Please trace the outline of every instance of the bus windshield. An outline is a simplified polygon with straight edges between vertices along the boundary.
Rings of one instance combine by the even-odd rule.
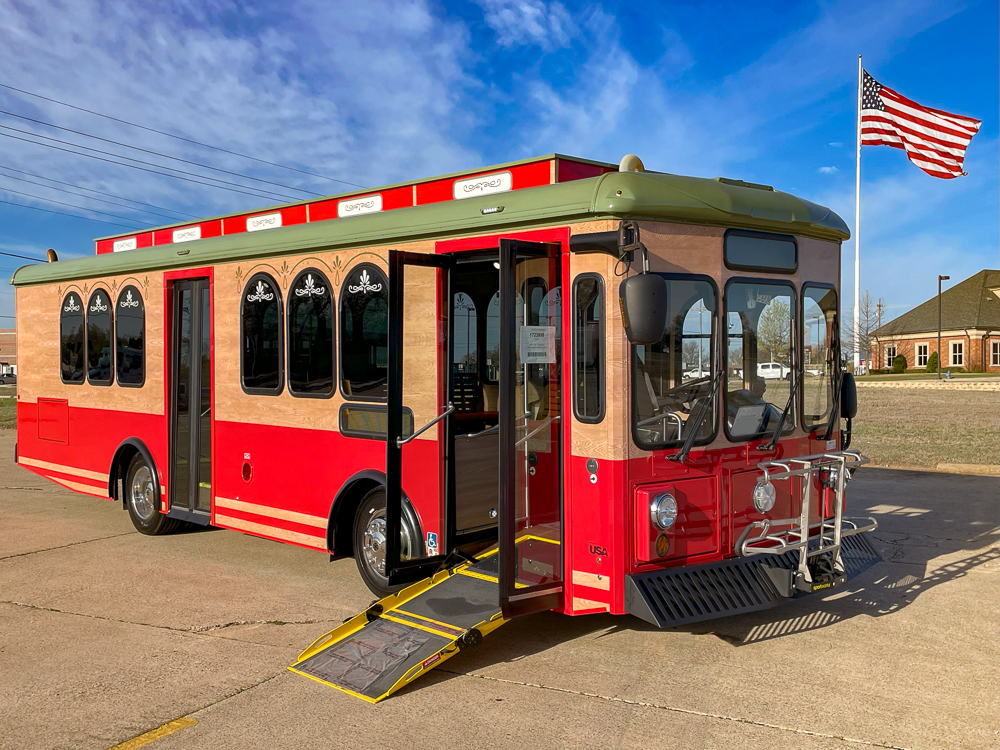
[[[664,276],[667,280],[668,322],[661,341],[652,345],[633,346],[633,435],[638,446],[648,449],[680,446],[689,435],[688,418],[697,413],[699,404],[711,396],[713,369],[717,351],[716,324],[717,296],[713,282],[705,280]],[[711,419],[702,419],[695,442],[702,443],[710,441],[716,430],[715,408],[710,408]]]
[[[727,431],[731,439],[742,441],[756,438],[774,430],[788,402],[793,377],[794,315],[795,306],[794,291],[790,285],[773,283],[733,282],[726,287],[726,409]],[[793,402],[784,426],[786,432],[795,428],[795,406]]]

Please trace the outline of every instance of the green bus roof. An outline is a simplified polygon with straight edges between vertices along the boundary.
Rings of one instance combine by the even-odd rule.
[[[634,219],[754,229],[838,241],[848,240],[850,233],[844,221],[832,210],[788,194],[734,180],[717,180],[648,172],[613,172],[596,177],[472,198],[246,233],[21,267],[10,280],[16,286],[206,265],[275,256],[482,234],[492,234],[594,219]],[[501,210],[483,215],[483,209],[503,206]]]

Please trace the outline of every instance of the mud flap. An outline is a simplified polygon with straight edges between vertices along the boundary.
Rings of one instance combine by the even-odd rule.
[[[500,609],[498,587],[493,556],[487,556],[477,562],[461,564],[450,570],[445,570],[389,596],[315,641],[289,669],[297,673],[372,703],[382,700],[448,659],[464,647],[478,644],[483,637],[505,623]]]

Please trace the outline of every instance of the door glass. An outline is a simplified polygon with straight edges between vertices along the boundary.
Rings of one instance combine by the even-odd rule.
[[[198,283],[200,291],[200,366],[199,370],[200,378],[200,403],[198,420],[200,425],[197,509],[209,512],[211,506],[211,451],[212,447],[211,434],[211,315],[210,290],[207,280]]]
[[[802,375],[803,407],[803,421],[807,428],[826,424],[829,420],[833,399],[833,381],[839,356],[836,350],[837,300],[835,289],[806,286],[803,291],[802,348],[803,371]]]
[[[192,350],[192,292],[191,285],[177,285],[175,324],[177,328],[177,340],[175,382],[176,424],[174,442],[174,463],[173,480],[171,489],[172,505],[187,508],[190,496],[191,404],[192,370],[191,366]]]
[[[520,291],[515,322],[514,380],[515,400],[515,464],[514,468],[516,565],[515,584],[528,586],[561,581],[561,459],[560,446],[561,424],[561,295],[557,258],[541,257],[517,261],[515,268],[516,288]]]

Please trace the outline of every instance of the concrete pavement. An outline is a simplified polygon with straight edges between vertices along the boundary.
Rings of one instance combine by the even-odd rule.
[[[874,541],[887,560],[825,598],[808,598],[768,611],[663,632],[630,617],[537,615],[511,623],[382,704],[372,706],[284,670],[303,647],[372,600],[349,559],[330,563],[320,554],[227,531],[206,529],[152,539],[135,533],[121,506],[67,491],[12,465],[14,433],[1,432],[0,442],[0,749],[66,748],[103,750],[183,716],[198,722],[154,742],[152,750],[183,748],[543,747],[604,748],[850,748],[854,747],[981,748],[997,747],[1000,551],[997,479],[863,468],[849,489],[851,512],[876,515],[881,525]]]

